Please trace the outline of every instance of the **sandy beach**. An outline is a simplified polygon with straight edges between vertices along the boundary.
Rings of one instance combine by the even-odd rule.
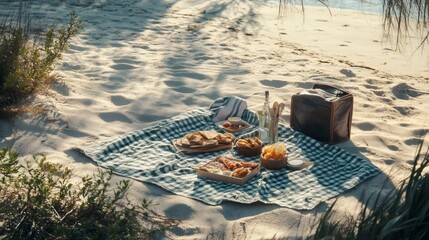
[[[283,101],[286,105],[281,122],[289,124],[290,96],[319,83],[336,86],[352,93],[355,98],[352,127],[351,140],[337,146],[368,159],[383,172],[339,196],[336,212],[340,215],[355,214],[359,203],[384,187],[388,189],[398,184],[411,169],[416,148],[421,135],[429,130],[429,56],[427,48],[416,50],[419,40],[417,33],[410,32],[411,38],[397,51],[393,40],[384,41],[381,16],[369,13],[331,9],[312,7],[306,7],[304,17],[299,6],[290,6],[283,11],[284,16],[278,19],[278,4],[256,3],[251,1],[215,0],[155,0],[91,1],[82,0],[71,3],[65,1],[38,1],[31,8],[54,23],[65,22],[68,12],[74,9],[84,22],[86,28],[73,40],[70,48],[56,67],[55,73],[63,77],[46,95],[38,95],[31,100],[35,107],[44,109],[43,113],[36,115],[27,112],[11,120],[0,118],[0,147],[12,147],[29,160],[33,154],[46,154],[49,160],[72,167],[79,176],[91,174],[99,168],[90,160],[72,149],[89,145],[153,125],[156,121],[168,118],[192,109],[207,106],[218,97],[236,95],[246,100],[250,109],[257,110],[262,108],[265,90],[269,90],[272,101]],[[152,184],[134,181],[129,193],[132,200],[151,199],[158,204],[153,207],[161,214],[182,220],[181,224],[165,236],[175,239],[262,239],[302,237],[308,234],[315,216],[323,212],[335,199],[321,204],[311,211],[298,211],[262,203],[246,204],[227,202],[214,206],[173,194]],[[4,16],[8,10],[7,6],[0,14]],[[114,176],[115,183],[123,178]]]

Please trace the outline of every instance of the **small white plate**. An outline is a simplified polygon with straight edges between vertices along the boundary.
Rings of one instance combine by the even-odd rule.
[[[240,122],[245,125],[242,127],[237,128],[225,127],[222,125],[226,122],[230,122],[227,120],[223,120],[225,121],[219,121],[214,124],[223,130],[228,131],[226,132],[234,133],[242,131],[248,129],[252,127],[253,126],[243,120]]]
[[[293,170],[299,170],[305,167],[305,162],[303,160],[299,160],[295,159],[293,160],[289,160],[287,164],[287,167]]]

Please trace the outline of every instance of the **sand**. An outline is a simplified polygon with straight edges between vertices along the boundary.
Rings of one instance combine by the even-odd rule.
[[[33,10],[39,12],[52,22],[64,22],[70,9],[75,9],[84,22],[85,30],[74,39],[70,48],[56,67],[55,73],[62,75],[61,81],[49,90],[49,94],[36,96],[31,100],[33,105],[45,109],[44,113],[37,115],[27,113],[10,120],[0,119],[0,147],[13,147],[29,160],[32,154],[45,153],[50,161],[62,163],[74,168],[79,176],[95,173],[97,165],[71,149],[96,143],[127,132],[150,126],[155,122],[198,107],[208,106],[215,98],[228,95],[236,95],[247,100],[250,109],[262,109],[264,90],[270,90],[271,100],[284,101],[287,106],[282,117],[282,122],[289,124],[290,97],[294,94],[310,87],[315,83],[331,84],[353,93],[355,100],[351,140],[338,146],[368,159],[384,172],[339,197],[337,212],[341,215],[356,214],[356,204],[378,190],[397,184],[409,172],[421,133],[429,129],[429,56],[426,50],[413,52],[418,45],[418,35],[411,32],[412,38],[402,46],[401,52],[395,51],[395,45],[383,41],[382,20],[380,16],[368,13],[331,9],[332,16],[326,8],[306,7],[304,18],[298,6],[287,8],[285,17],[279,20],[277,5],[244,1],[185,0],[175,1],[146,0],[82,1],[39,1],[33,4]],[[323,212],[333,200],[321,204],[312,211],[298,211],[260,203],[250,205],[227,202],[217,206],[209,206],[201,202],[172,194],[154,185],[135,181],[129,193],[133,200],[151,199],[158,204],[154,207],[159,213],[182,220],[182,224],[166,235],[176,239],[214,239],[218,238],[251,239],[292,238],[307,234],[315,215]],[[0,11],[4,16],[9,5]],[[116,176],[114,182],[122,179]]]

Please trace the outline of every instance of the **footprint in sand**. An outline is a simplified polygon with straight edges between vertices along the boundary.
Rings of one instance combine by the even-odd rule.
[[[276,80],[262,80],[259,82],[263,85],[271,87],[280,88],[286,86],[288,83],[286,81]]]
[[[408,138],[410,139],[406,139],[404,142],[406,145],[411,146],[417,146],[421,141],[421,139],[417,138]]]
[[[137,65],[138,66],[144,65],[143,64],[143,62],[130,59],[121,58],[119,59],[115,59],[113,60],[115,64],[110,67],[116,70],[128,70],[135,69]]]
[[[101,85],[105,88],[106,88],[107,93],[108,92],[114,92],[119,90],[124,87],[122,83],[114,82],[110,83],[102,83]]]
[[[106,88],[109,92],[116,91],[120,89],[124,86],[124,84],[126,81],[127,80],[121,77],[112,76],[107,78],[109,80],[104,83],[102,83],[102,86]]]
[[[380,96],[378,97],[382,97],[385,96],[385,92],[383,91],[373,91],[375,95]]]
[[[193,93],[197,90],[196,89],[187,87],[179,87],[171,89],[175,91],[177,92],[184,93]]]
[[[392,99],[386,97],[382,97],[380,96],[379,100],[380,100],[386,104],[391,105],[392,105],[393,101]]]
[[[117,59],[113,60],[115,63],[120,64],[125,64],[138,65],[142,65],[143,63],[143,62],[136,60],[130,59],[120,58],[122,59]]]
[[[264,74],[270,74],[274,72],[274,70],[265,70],[261,72]]]
[[[394,109],[395,109],[400,113],[405,116],[408,116],[412,114],[414,109],[413,107],[403,107],[395,106]]]
[[[176,65],[172,65],[171,67],[168,67],[173,70],[185,70],[189,68],[190,67],[185,64],[183,65],[178,64],[174,64]]]
[[[132,123],[132,120],[125,115],[117,112],[101,112],[103,113],[99,113],[99,117],[106,122],[119,122]]]
[[[196,91],[196,89],[194,88],[190,88],[185,86],[185,83],[181,81],[171,80],[169,81],[164,81],[165,84],[173,90],[177,92],[184,93],[192,93]]]
[[[132,101],[131,100],[119,95],[113,95],[115,96],[111,96],[111,100],[114,105],[119,106],[123,106],[128,104]]]
[[[341,69],[340,72],[341,73],[346,76],[349,77],[353,77],[357,76],[350,70],[346,69]]]
[[[209,77],[203,74],[198,73],[194,72],[190,72],[186,71],[187,72],[178,72],[170,74],[173,75],[175,77],[191,78],[193,79],[200,80],[204,80],[209,78]]]
[[[392,151],[398,151],[399,149],[397,146],[393,145],[387,145],[388,148]]]
[[[167,86],[172,88],[184,86],[186,84],[182,81],[172,80],[166,80],[168,81],[164,81],[164,82]]]
[[[113,60],[113,62],[117,63],[111,66],[110,67],[116,70],[128,70],[135,69],[136,67],[135,65],[139,66],[143,65],[143,63],[139,61],[137,61],[130,59],[126,59],[122,58],[121,59],[117,59]]]
[[[164,211],[165,215],[171,218],[179,219],[183,220],[191,218],[195,213],[195,212],[190,206],[183,204],[179,203],[174,205],[173,205],[168,208]]]
[[[372,89],[373,90],[378,89],[380,88],[374,85],[366,84],[364,84],[364,87],[368,89]]]
[[[111,76],[110,78],[109,76],[109,81],[114,82],[124,82],[126,81],[125,78],[116,76]]]
[[[360,130],[365,131],[370,131],[374,129],[375,127],[375,125],[371,123],[367,122],[365,122],[357,124],[357,126]]]
[[[366,79],[365,81],[369,84],[376,84],[380,81],[378,81],[374,79]]]
[[[411,97],[417,97],[423,94],[423,93],[419,91],[405,83],[401,83],[392,88],[392,92],[394,96],[400,99],[407,100]]]
[[[384,163],[387,165],[391,165],[395,163],[395,161],[390,159],[388,160],[384,160]]]
[[[114,64],[116,65],[112,65],[111,68],[115,70],[128,70],[135,69],[136,67],[132,65],[126,64]]]
[[[64,96],[69,96],[70,94],[70,90],[68,86],[66,84],[62,83],[57,83],[59,84],[54,84],[52,88],[55,91],[59,94],[63,95]]]

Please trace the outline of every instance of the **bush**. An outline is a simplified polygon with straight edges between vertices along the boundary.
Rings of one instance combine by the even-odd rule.
[[[4,108],[18,102],[22,99],[38,90],[45,88],[51,80],[50,75],[54,67],[54,63],[62,57],[62,53],[66,50],[69,45],[71,38],[77,34],[84,26],[74,11],[70,13],[68,25],[60,28],[50,27],[44,32],[35,33],[28,12],[28,6],[21,3],[19,9],[16,13],[12,12],[9,17],[4,19],[0,29],[0,108]],[[42,39],[43,43],[39,43],[38,39]]]
[[[49,163],[44,156],[34,158],[35,163],[32,167],[29,162],[24,166],[18,163],[18,153],[4,148],[0,153],[0,238],[15,239],[147,239],[154,238],[155,232],[164,230],[175,225],[176,221],[167,219],[158,215],[149,209],[151,203],[145,200],[138,206],[132,205],[126,197],[126,193],[130,186],[130,181],[126,180],[120,181],[115,188],[111,188],[109,182],[112,175],[111,171],[99,171],[91,177],[84,177],[80,179],[80,184],[74,184],[71,180],[73,176],[72,170],[61,165]]]
[[[423,159],[419,165],[422,147],[422,142],[419,146],[412,171],[408,179],[404,180],[398,190],[393,190],[388,196],[382,197],[380,191],[375,199],[374,209],[369,210],[370,200],[363,204],[359,215],[357,219],[351,219],[336,221],[332,220],[332,211],[335,203],[331,206],[321,219],[317,227],[315,234],[310,238],[319,239],[412,239],[429,239],[429,175],[425,170],[429,163],[429,148],[423,157]]]

